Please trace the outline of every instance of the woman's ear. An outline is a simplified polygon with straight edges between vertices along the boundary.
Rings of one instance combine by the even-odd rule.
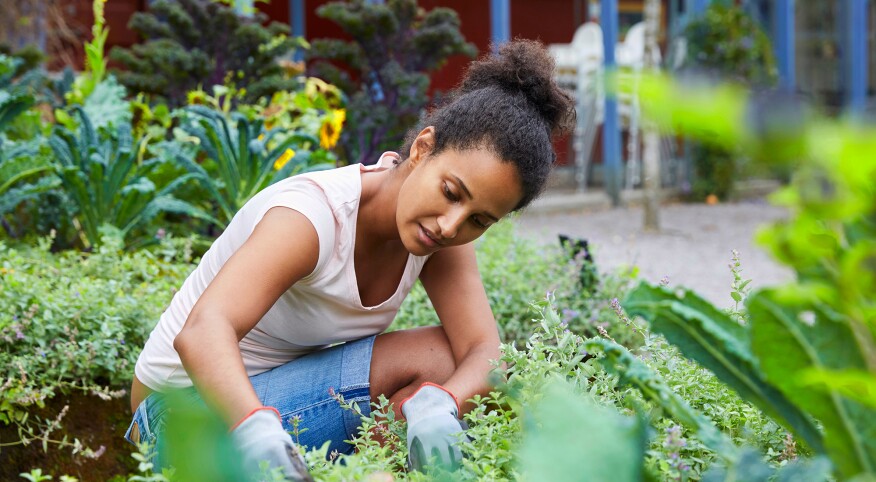
[[[414,140],[411,146],[409,160],[409,162],[412,166],[417,164],[429,156],[433,149],[435,140],[434,134],[435,130],[434,126],[428,126],[421,131]]]

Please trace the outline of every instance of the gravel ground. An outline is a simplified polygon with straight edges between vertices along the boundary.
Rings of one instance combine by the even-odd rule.
[[[668,275],[671,286],[688,286],[721,308],[731,307],[733,302],[729,295],[732,276],[728,266],[733,248],[740,252],[743,277],[752,279],[752,288],[786,282],[792,279],[791,271],[775,262],[754,240],[754,235],[760,226],[787,216],[786,210],[758,199],[717,205],[693,204],[666,204],[660,208],[660,233],[648,233],[643,230],[643,212],[641,206],[622,208],[581,208],[560,213],[523,213],[518,220],[518,233],[545,243],[555,243],[559,233],[589,240],[596,264],[602,272],[637,265],[643,278],[655,282]]]

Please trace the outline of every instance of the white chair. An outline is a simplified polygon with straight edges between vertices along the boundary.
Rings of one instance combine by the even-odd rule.
[[[588,22],[578,27],[570,44],[553,44],[548,47],[556,62],[555,76],[558,82],[574,94],[578,119],[573,140],[575,154],[576,178],[579,190],[585,190],[597,127],[604,122],[604,87],[602,82],[603,66],[603,31],[597,23]],[[641,183],[641,165],[639,135],[639,122],[640,112],[637,95],[619,94],[618,99],[618,110],[620,127],[628,129],[627,158],[624,177],[626,187],[631,188]],[[615,59],[619,75],[630,81],[635,92],[638,85],[645,58],[645,24],[641,22],[630,27],[623,41],[615,46]],[[660,64],[658,51],[655,63]]]

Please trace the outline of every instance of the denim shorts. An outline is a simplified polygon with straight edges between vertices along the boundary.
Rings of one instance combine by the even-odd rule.
[[[352,453],[354,447],[346,442],[356,437],[361,420],[359,415],[351,410],[342,408],[336,397],[340,394],[346,403],[356,403],[364,416],[370,415],[370,365],[375,335],[314,352],[263,373],[250,377],[253,388],[263,404],[277,409],[281,416],[284,428],[288,431],[293,432],[293,420],[298,419],[297,443],[310,448],[318,448],[329,440],[329,454],[335,451],[344,454]],[[157,474],[165,466],[161,448],[161,436],[167,407],[163,395],[156,392],[146,397],[136,410],[124,438],[133,444],[149,442],[152,448],[154,469]],[[195,389],[191,387],[182,391],[183,395],[194,403],[203,404]]]

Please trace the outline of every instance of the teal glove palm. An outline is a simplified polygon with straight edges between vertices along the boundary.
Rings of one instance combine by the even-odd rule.
[[[422,470],[434,456],[436,463],[451,471],[460,465],[462,458],[461,452],[457,444],[460,433],[464,432],[464,426],[458,418],[459,408],[455,397],[441,386],[425,382],[413,395],[402,402],[401,410],[408,422],[407,434],[408,458],[409,467],[414,470]]]
[[[267,461],[270,469],[281,468],[286,478],[294,482],[304,482],[313,481],[301,454],[293,442],[288,432],[283,428],[280,416],[276,409],[269,407],[263,407],[252,412],[234,427],[231,433],[232,438],[243,456],[244,466],[248,473],[255,475],[260,474],[260,465],[261,461]]]

